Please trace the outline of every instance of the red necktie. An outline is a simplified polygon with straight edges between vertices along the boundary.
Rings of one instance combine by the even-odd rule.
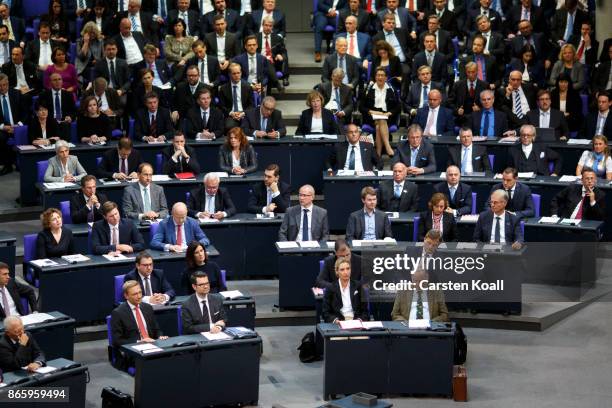
[[[265,54],[267,59],[271,62],[273,62],[272,53],[268,35],[266,35],[265,38]]]
[[[176,242],[178,246],[182,246],[182,224],[178,224],[180,225],[177,225],[177,237]]]
[[[582,57],[584,51],[585,45],[584,40],[581,40],[581,42],[577,52],[577,60],[580,60]]]
[[[469,91],[470,97],[473,99],[475,95],[475,91],[473,82],[470,83]]]
[[[477,69],[478,69],[477,73],[478,79],[483,80],[483,67],[482,60],[481,58],[477,58]]]
[[[585,202],[588,197],[588,196],[585,195],[581,201],[580,207],[575,217],[575,219],[581,220],[582,219],[584,204],[585,206]]]
[[[409,0],[409,4],[408,8],[410,12],[414,12],[415,11],[415,7],[414,0]]]
[[[367,0],[366,11],[369,13],[373,12],[372,11],[372,1],[374,0]]]
[[[145,328],[143,317],[141,313],[138,305],[135,306],[135,311],[138,329],[141,337],[141,339],[149,338],[149,336],[146,327]]]
[[[355,51],[354,34],[352,34],[351,36],[350,34],[349,49],[349,54],[353,56],[354,56]]]
[[[127,170],[126,159],[121,159],[121,173],[126,174],[127,174]]]

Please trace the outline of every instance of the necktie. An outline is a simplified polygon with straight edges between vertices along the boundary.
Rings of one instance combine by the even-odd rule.
[[[431,67],[432,67],[433,63],[433,57],[432,53],[429,53],[428,51],[427,56],[427,65]]]
[[[496,243],[500,243],[501,241],[500,222],[501,218],[498,216],[496,216],[495,232],[494,237],[494,242]]]
[[[202,114],[202,128],[205,129],[206,129],[207,123],[207,111],[203,111]]]
[[[432,109],[429,110],[428,119],[425,128],[425,134],[428,135],[433,135],[434,132],[432,130],[434,123],[435,111]]]
[[[409,0],[409,3],[408,8],[410,12],[414,12],[415,11],[415,7],[414,0]]]
[[[482,136],[490,136],[489,133],[489,127],[490,113],[488,110],[483,113],[485,114],[482,133]]]
[[[140,310],[138,305],[135,306],[135,311],[138,329],[140,334],[141,339],[149,338],[149,336],[146,327],[145,328],[143,317]]]
[[[183,242],[182,237],[182,224],[178,224],[180,225],[177,225],[177,230],[176,243],[178,246],[182,246]]]
[[[348,84],[348,74],[346,70],[346,65],[344,56],[339,56],[338,66],[342,69],[345,74],[342,81],[343,83]]]
[[[473,99],[475,95],[475,91],[474,84],[473,82],[470,82],[469,92],[470,98],[472,98]]]
[[[352,145],[351,150],[349,157],[348,169],[351,170],[355,170],[355,146],[353,146]]]
[[[573,32],[574,19],[574,15],[570,13],[568,13],[567,18],[566,30],[564,36],[564,40],[567,42],[572,34]]]
[[[124,0],[119,0],[119,11],[122,12],[125,10],[124,5]]]
[[[511,211],[514,210],[513,203],[513,198],[512,189],[508,189],[506,190],[508,197],[507,209]]]
[[[144,207],[144,211],[145,213],[151,211],[151,205],[150,198],[149,194],[148,187],[145,187],[144,190],[144,204],[143,202]]]
[[[479,80],[486,81],[485,64],[482,56],[478,56],[476,57],[477,69],[477,76]]]
[[[59,92],[56,91],[55,94],[54,104],[55,116],[56,120],[61,121],[62,119],[61,105],[60,102]]]
[[[94,206],[92,206],[92,209],[88,211],[87,218],[87,222],[93,222],[94,220]]]
[[[201,301],[202,305],[202,312],[203,318],[207,319],[207,320],[209,324],[212,323],[210,317],[210,315],[206,300],[202,300],[204,301]]]
[[[309,241],[308,221],[308,214],[309,210],[304,208],[303,212],[302,229],[302,241]]]
[[[270,188],[267,188],[267,192],[266,205],[269,205],[271,203],[272,199],[272,192]]]
[[[366,11],[369,13],[373,12],[372,11],[372,6],[373,0],[367,0]]]
[[[468,162],[467,164],[468,148],[463,147],[463,153],[461,161],[461,174],[466,174],[467,166]]]
[[[394,191],[394,197],[396,198],[400,198],[401,194],[401,184],[395,184]]]
[[[134,14],[130,15],[130,19],[132,24],[131,30],[132,32],[137,31],[139,31],[139,28]]]
[[[423,313],[423,305],[422,292],[421,290],[417,290],[417,302],[416,319],[422,319],[424,318]]]
[[[205,72],[205,64],[204,59],[201,60],[200,75],[200,81],[204,83],[205,82],[204,78]]]
[[[514,102],[515,112],[516,116],[520,119],[524,116],[522,108],[520,95],[518,90],[514,90]]]
[[[422,107],[428,104],[428,85],[424,85],[422,91],[422,103],[420,107]]]
[[[144,278],[145,282],[145,296],[150,296],[152,295],[152,291],[150,282],[150,278],[148,276]]]
[[[42,42],[41,47],[41,58],[43,62],[47,62],[47,46],[46,48],[47,42]]]
[[[354,34],[352,34],[350,35],[349,46],[349,54],[354,56],[355,52]]]
[[[10,58],[10,54],[8,46],[8,41],[3,44],[4,48],[4,62],[8,62]]]
[[[10,110],[6,95],[3,95],[2,106],[3,111],[4,123],[5,125],[9,125],[11,124],[10,115]]]
[[[340,112],[341,108],[340,95],[339,89],[337,86],[335,89],[335,97],[337,108]]]
[[[273,60],[271,48],[269,40],[269,35],[266,35],[265,38],[265,54],[267,59],[271,62],[273,62]]]
[[[249,57],[250,61],[249,72],[249,76],[255,76],[256,74],[256,63],[254,55]]]
[[[585,46],[584,40],[581,40],[580,46],[579,46],[576,57],[577,57],[578,60],[581,60],[582,58]]]
[[[111,87],[115,88],[118,84],[116,78],[116,74],[115,69],[114,60],[111,60],[110,63],[110,77]]]
[[[7,296],[6,295],[6,291],[5,287],[3,287],[1,288],[2,296],[2,301],[3,307],[5,314],[6,317],[10,316],[10,309]]]
[[[157,137],[157,130],[156,115],[152,113],[151,117],[150,130],[151,136],[156,137]]]
[[[79,0],[78,5],[79,3],[78,8],[82,9],[86,9],[87,8],[85,4],[85,0]]]
[[[410,156],[411,167],[415,167],[417,158],[418,148],[411,148],[411,158]]]
[[[166,17],[166,5],[165,0],[159,0],[161,16],[164,20]]]
[[[208,205],[207,211],[212,214],[213,213],[215,212],[214,201],[214,196],[210,195],[208,195],[208,201],[207,199]]]
[[[121,163],[120,168],[120,172],[127,175],[128,172],[127,167],[126,160],[128,159],[122,159],[120,158]]]
[[[117,246],[119,243],[118,228],[119,227],[116,226],[112,227],[112,241],[111,245]]]
[[[454,199],[456,191],[456,187],[455,186],[451,186],[449,190],[450,194],[450,198],[451,202],[454,202]]]
[[[233,103],[233,110],[234,112],[238,112],[239,111],[238,106],[238,97],[237,93],[238,93],[237,85],[233,85],[233,91],[232,95]]]
[[[583,215],[583,209],[585,205],[585,202],[587,198],[586,194],[582,199],[581,202],[580,207],[575,217],[575,219],[577,219],[581,220]]]

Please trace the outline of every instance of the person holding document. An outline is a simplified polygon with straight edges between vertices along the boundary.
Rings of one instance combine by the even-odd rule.
[[[181,305],[181,317],[184,334],[191,334],[205,332],[218,333],[224,330],[228,322],[227,313],[223,304],[223,296],[218,294],[210,293],[210,282],[206,273],[198,271],[191,276],[192,287],[195,292]]]
[[[338,280],[332,282],[332,286],[327,288],[324,296],[323,307],[323,317],[326,323],[337,323],[340,321],[352,320],[356,319],[363,320],[368,320],[367,311],[363,306],[362,297],[362,291],[360,283],[351,279],[351,263],[349,258],[339,258],[335,264],[335,270]]]
[[[31,334],[24,331],[23,323],[18,315],[12,315],[5,318],[3,322],[5,330],[4,334],[0,339],[0,370],[7,372],[18,370],[24,366],[28,372],[34,372],[39,368],[46,364],[46,359],[44,354]]]
[[[439,290],[429,290],[427,286],[429,282],[429,273],[420,267],[411,274],[411,279],[414,286],[414,290],[405,290],[398,292],[393,307],[391,317],[393,321],[401,321],[422,320],[440,322],[448,322],[449,320],[447,307],[445,301],[443,292]]]
[[[299,205],[293,206],[288,208],[282,222],[278,235],[278,241],[327,241],[329,237],[329,229],[326,209],[313,205],[315,190],[311,185],[304,185],[299,190]]]

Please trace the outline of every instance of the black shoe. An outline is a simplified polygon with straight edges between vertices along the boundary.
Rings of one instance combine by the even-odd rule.
[[[289,80],[287,79],[283,79],[283,86],[286,87],[290,85]]]

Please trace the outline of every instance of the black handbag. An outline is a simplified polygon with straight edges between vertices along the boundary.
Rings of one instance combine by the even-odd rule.
[[[134,408],[134,406],[131,395],[125,393],[113,387],[104,387],[101,393],[102,403],[102,408]]]

